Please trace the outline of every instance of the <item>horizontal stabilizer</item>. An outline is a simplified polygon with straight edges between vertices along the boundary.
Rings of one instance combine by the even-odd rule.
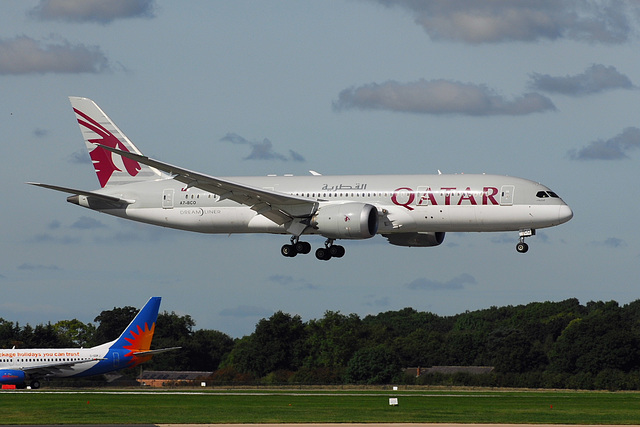
[[[58,186],[47,184],[32,182],[26,182],[28,184],[58,191],[66,193],[69,193],[90,198],[94,198],[100,200],[114,204],[131,204],[135,202],[134,200],[130,200],[102,194],[94,192],[89,191],[81,190]]]
[[[170,348],[158,349],[154,350],[140,351],[134,351],[134,355],[138,356],[151,355],[157,354],[169,351],[177,350],[183,348],[181,347],[172,347]]]

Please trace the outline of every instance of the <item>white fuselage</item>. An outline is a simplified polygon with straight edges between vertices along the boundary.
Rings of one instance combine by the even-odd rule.
[[[550,227],[566,222],[572,217],[572,211],[565,203],[546,187],[533,181],[509,176],[457,174],[453,175],[411,175],[242,177],[224,178],[239,183],[317,201],[321,210],[324,205],[353,202],[373,205],[377,208],[379,217],[378,234],[387,234],[413,232],[475,232],[512,231]],[[124,209],[96,209],[106,213],[137,221],[168,227],[205,233],[266,233],[287,234],[286,229],[248,207],[194,187],[189,188],[172,178],[107,187],[97,192],[133,201]],[[90,208],[86,197],[80,196],[78,204]],[[317,234],[313,227],[308,227],[303,234]]]
[[[55,373],[45,375],[55,377],[65,377],[95,375],[121,368],[126,366],[127,359],[122,357],[131,350],[121,349],[110,349],[108,345],[103,345],[98,347],[86,348],[28,349],[6,349],[0,350],[0,370],[16,370],[27,371],[45,366],[49,369],[54,365]]]

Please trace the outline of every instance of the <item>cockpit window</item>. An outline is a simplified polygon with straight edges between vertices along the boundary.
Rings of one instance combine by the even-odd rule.
[[[536,193],[536,197],[541,198],[549,198],[547,197],[555,198],[559,198],[559,197],[555,192],[551,191],[540,191]]]

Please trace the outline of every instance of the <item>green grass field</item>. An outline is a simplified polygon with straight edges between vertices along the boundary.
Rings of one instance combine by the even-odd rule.
[[[137,393],[129,390],[106,394],[102,392],[72,391],[57,393],[45,389],[37,391],[0,392],[1,424],[35,424],[170,423],[244,423],[381,422],[392,423],[415,422],[496,423],[604,424],[640,424],[640,393],[575,392],[459,391],[329,391],[270,391],[266,390],[231,392],[219,391],[191,393],[180,391],[170,394],[155,392]],[[389,406],[389,397],[397,397],[399,406]]]

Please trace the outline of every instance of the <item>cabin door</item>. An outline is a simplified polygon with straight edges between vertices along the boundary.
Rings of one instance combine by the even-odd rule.
[[[507,206],[513,205],[513,201],[514,185],[503,185],[501,188],[500,201],[500,205]]]
[[[172,209],[174,206],[173,202],[174,198],[174,189],[165,189],[164,191],[163,189],[163,194],[162,207],[165,209]]]

